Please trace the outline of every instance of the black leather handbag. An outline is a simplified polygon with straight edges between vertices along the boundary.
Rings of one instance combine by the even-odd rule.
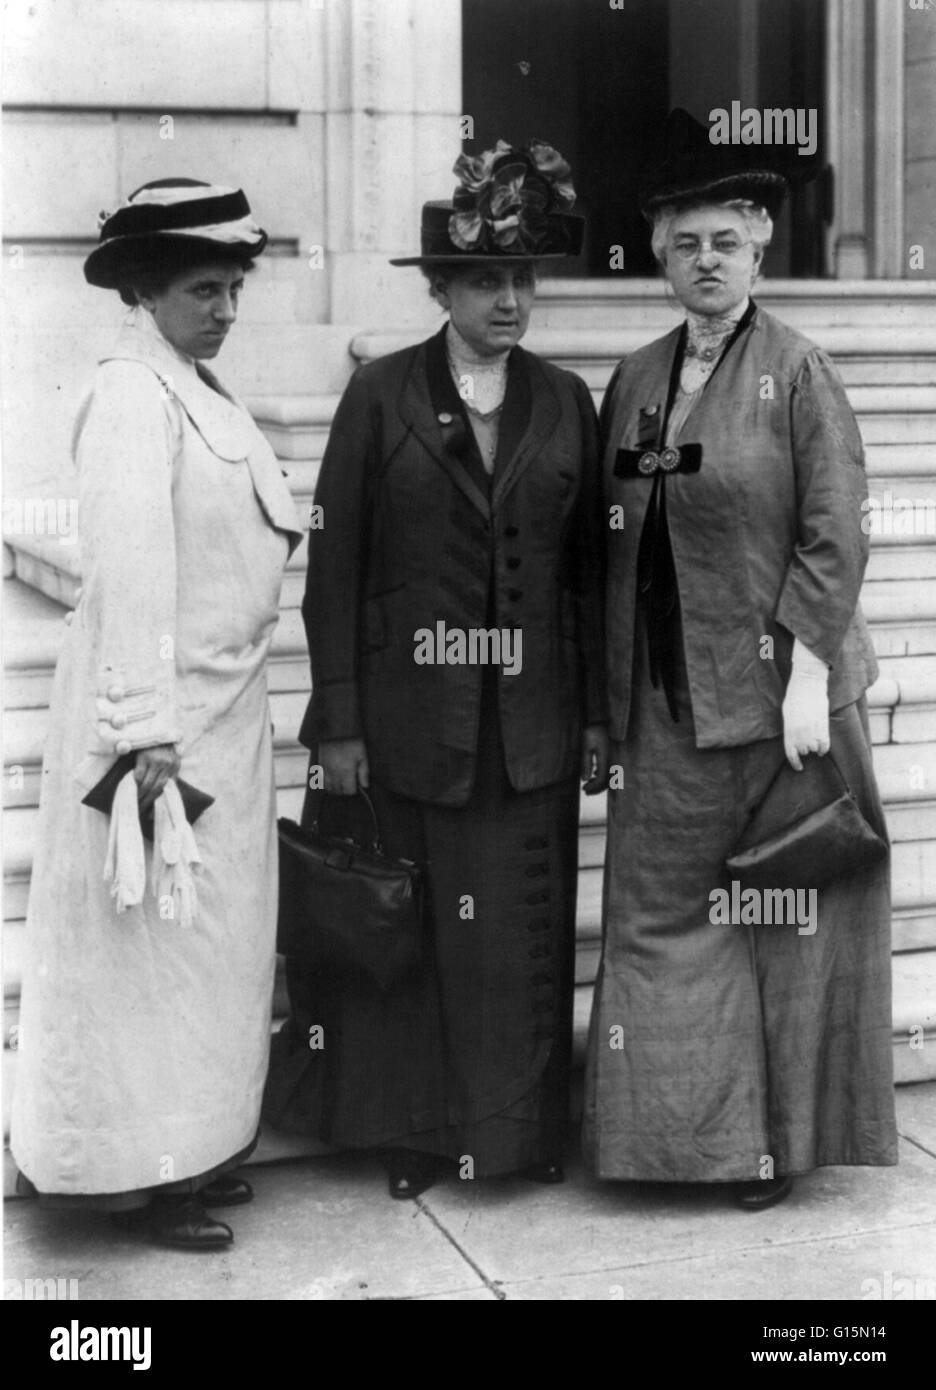
[[[835,880],[868,867],[887,856],[888,844],[866,820],[831,753],[822,757],[808,756],[799,774],[784,760],[749,821],[733,853],[724,861],[727,874],[747,889],[820,889]]]
[[[308,828],[284,817],[278,820],[279,856],[279,902],[277,950],[307,966],[334,973],[368,977],[381,991],[388,991],[417,966],[422,954],[422,884],[420,870],[412,861],[387,857],[383,851],[376,811],[366,791],[359,792],[370,812],[373,834],[371,846],[323,833],[316,818]]]

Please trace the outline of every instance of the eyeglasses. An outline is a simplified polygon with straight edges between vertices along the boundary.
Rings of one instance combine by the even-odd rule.
[[[737,254],[743,247],[751,244],[751,239],[743,240],[732,234],[717,235],[710,239],[702,239],[692,236],[679,237],[672,244],[673,251],[682,261],[690,262],[696,259],[707,249],[719,256],[728,258]]]

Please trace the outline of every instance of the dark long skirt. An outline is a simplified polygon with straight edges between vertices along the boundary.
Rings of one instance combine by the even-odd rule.
[[[340,1147],[402,1147],[473,1162],[465,1173],[478,1177],[513,1171],[560,1154],[568,1122],[574,958],[578,793],[576,780],[528,793],[516,793],[507,778],[496,720],[486,699],[476,784],[468,804],[458,809],[430,806],[371,787],[386,851],[426,866],[427,965],[421,973],[387,995],[359,981],[333,981],[287,961],[291,1016],[274,1040],[263,1115],[274,1127],[312,1135]],[[336,811],[360,816],[359,799],[329,798],[329,829]],[[324,1047],[310,1048],[311,1027],[322,1026]]]
[[[640,641],[635,666],[635,705],[626,741],[613,746],[613,761],[623,766],[624,790],[610,792],[605,886],[603,959],[596,987],[588,1047],[584,1143],[587,1161],[601,1178],[716,1182],[780,1174],[798,1174],[823,1165],[889,1165],[897,1162],[892,1070],[889,864],[887,860],[818,891],[818,930],[801,935],[797,925],[715,925],[710,919],[711,891],[731,886],[722,865],[784,756],[780,738],[727,749],[697,750],[685,671],[680,676],[678,725],[670,717],[662,691],[649,685]],[[869,822],[885,836],[884,816],[874,778],[864,700],[831,716],[831,749]]]

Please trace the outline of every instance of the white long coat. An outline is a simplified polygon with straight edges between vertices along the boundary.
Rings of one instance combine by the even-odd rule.
[[[27,929],[29,946],[21,1016],[20,1057],[13,1107],[12,1150],[20,1168],[42,1193],[100,1194],[142,1189],[204,1173],[249,1146],[256,1132],[268,1054],[277,889],[273,756],[265,664],[277,617],[283,566],[301,535],[295,509],[275,457],[242,404],[167,343],[148,314],[131,312],[112,354],[103,360],[75,428],[83,591],[67,633],[53,687]],[[118,916],[103,876],[109,818],[80,801],[122,752],[165,741],[179,744],[182,777],[216,798],[194,827],[203,865],[197,871],[198,918],[191,929],[163,917],[148,885],[143,904]]]

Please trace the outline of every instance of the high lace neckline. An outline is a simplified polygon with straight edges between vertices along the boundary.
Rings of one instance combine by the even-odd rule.
[[[687,309],[686,318],[688,333],[687,340],[690,345],[700,347],[713,347],[728,338],[734,331],[750,304],[750,297],[746,298],[725,315],[703,315]]]
[[[679,386],[683,395],[693,395],[699,392],[713,372],[728,341],[737,328],[750,303],[747,297],[727,314],[715,316],[698,314],[687,309],[687,334]]]
[[[450,320],[446,334],[446,348],[449,367],[453,380],[466,408],[484,420],[492,419],[502,407],[506,392],[509,349],[492,357],[481,357],[466,341]]]

